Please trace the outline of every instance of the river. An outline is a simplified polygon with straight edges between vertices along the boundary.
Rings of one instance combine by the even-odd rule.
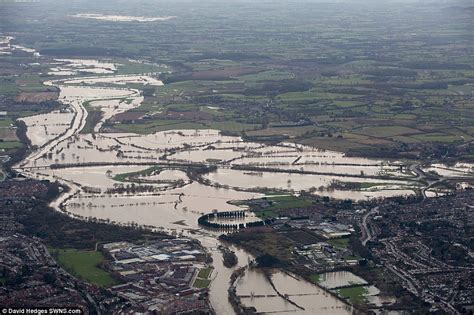
[[[166,132],[145,136],[130,133],[112,134],[100,134],[100,128],[105,120],[117,114],[139,106],[143,99],[139,91],[125,88],[92,86],[96,82],[105,82],[103,76],[89,79],[89,86],[72,86],[84,80],[60,79],[44,83],[60,88],[59,100],[68,107],[66,116],[56,112],[42,115],[47,117],[30,117],[23,119],[28,127],[28,135],[37,148],[14,168],[27,176],[39,179],[57,180],[70,187],[70,192],[61,196],[51,205],[59,211],[65,210],[72,216],[81,218],[94,217],[119,223],[135,223],[163,229],[169,232],[178,232],[200,241],[212,255],[214,270],[210,291],[210,301],[217,314],[233,314],[234,310],[228,300],[229,280],[234,269],[248,264],[253,257],[243,250],[232,246],[239,259],[238,267],[227,268],[223,265],[221,253],[217,249],[220,243],[216,234],[200,230],[196,220],[200,215],[215,210],[223,211],[243,209],[228,203],[230,201],[262,197],[260,193],[207,186],[184,177],[183,172],[172,170],[162,178],[170,181],[170,174],[184,180],[181,187],[154,184],[161,192],[157,194],[120,195],[104,193],[107,189],[112,189],[119,184],[107,174],[120,174],[140,171],[150,166],[130,165],[115,165],[121,163],[159,163],[159,157],[169,149],[191,144],[198,155],[204,152],[201,148],[211,145],[230,148],[223,154],[230,159],[241,156],[243,152],[235,151],[235,147],[247,150],[261,150],[261,145],[244,142],[236,137],[222,137],[218,131],[208,130],[186,130]],[[244,297],[243,302],[249,306],[255,306],[258,311],[269,312],[309,314],[351,314],[351,308],[342,301],[327,293],[323,289],[293,275],[275,269],[272,274],[273,287],[261,271],[251,268],[239,282],[237,288],[238,293],[244,296],[253,295],[271,295],[265,298]],[[102,109],[105,114],[95,131],[94,135],[80,133],[86,124],[87,112],[85,103]],[[272,148],[272,152],[292,154],[306,149],[292,148],[287,146]],[[305,158],[326,159],[327,153],[318,153],[313,149],[308,149]],[[73,70],[64,65],[56,70],[61,73],[72,73],[78,69],[76,65]],[[134,76],[129,79],[159,84],[155,80]],[[58,169],[50,167],[54,164],[74,164],[83,164]],[[100,189],[101,194],[85,192],[85,186]],[[289,303],[274,290],[289,297],[295,304]],[[294,175],[295,186],[300,187],[299,175]],[[160,180],[160,175],[152,175],[148,180]],[[107,76],[106,82],[114,82],[114,75]],[[120,83],[128,79],[123,76],[116,76]],[[87,164],[99,162],[108,164],[92,166]],[[216,172],[212,180],[218,180]],[[280,179],[284,175],[276,174]],[[121,155],[117,154],[119,146]],[[374,166],[368,165],[373,171]]]

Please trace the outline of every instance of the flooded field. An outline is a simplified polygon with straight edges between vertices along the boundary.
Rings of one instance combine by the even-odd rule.
[[[194,182],[183,187],[145,193],[118,193],[90,194],[82,192],[67,201],[66,207],[72,214],[86,218],[90,216],[106,220],[110,219],[122,223],[135,223],[139,225],[150,225],[166,229],[198,229],[197,219],[202,215],[216,210],[220,211],[243,210],[243,208],[229,204],[228,201],[244,199],[256,198],[262,195],[209,187]],[[160,188],[167,188],[164,184]]]
[[[39,52],[38,54],[34,49],[29,49],[25,47],[17,45],[12,45],[11,42],[15,38],[11,36],[0,36],[0,56],[4,55],[11,55],[15,50],[19,50],[27,52],[32,53],[36,56],[39,56]]]
[[[438,175],[446,177],[474,177],[474,164],[466,163],[457,163],[451,166],[443,164],[433,164],[428,167],[424,168],[424,171],[436,173]]]
[[[377,196],[411,195],[415,192],[410,189],[412,184],[404,181],[386,180],[380,180],[371,178],[349,177],[333,175],[315,175],[311,174],[279,173],[252,171],[244,171],[229,169],[220,169],[215,172],[209,173],[204,177],[212,183],[228,187],[244,189],[261,189],[268,188],[282,190],[292,192],[298,192],[302,190],[308,191],[312,191],[317,194],[330,196],[337,198],[350,198],[358,200]],[[359,190],[354,190],[332,189],[330,184],[335,182],[342,182],[359,183],[368,188]]]
[[[350,272],[344,271],[339,271],[337,272],[331,272],[325,273],[320,276],[320,280],[318,283],[322,286],[329,289],[351,285],[366,285],[367,283],[365,280],[355,275]]]
[[[47,177],[58,178],[79,183],[88,187],[104,189],[111,188],[122,183],[113,179],[114,175],[123,173],[136,172],[146,169],[144,166],[108,166],[104,167],[73,167],[65,169],[45,169],[37,172]]]
[[[62,195],[51,205],[81,219],[93,218],[116,224],[134,224],[181,234],[200,240],[213,255],[216,274],[211,284],[211,301],[218,314],[230,314],[234,312],[226,299],[231,270],[222,266],[222,257],[216,249],[220,242],[216,238],[218,233],[201,230],[196,222],[200,215],[212,212],[239,210],[248,211],[245,220],[257,219],[246,208],[233,205],[231,201],[259,198],[265,195],[257,188],[276,189],[291,193],[306,190],[318,194],[342,198],[362,199],[383,196],[411,194],[419,187],[415,175],[402,162],[351,158],[341,153],[287,143],[270,146],[246,141],[239,137],[222,135],[218,130],[175,130],[143,135],[128,133],[101,133],[101,126],[108,120],[118,114],[137,107],[144,100],[139,91],[129,88],[128,84],[163,85],[158,79],[145,76],[112,76],[118,65],[107,61],[75,59],[58,59],[51,72],[56,75],[99,74],[101,76],[74,77],[45,83],[60,88],[59,100],[65,105],[65,110],[24,118],[28,136],[37,147],[16,169],[27,176],[42,179],[56,180],[70,187],[69,193]],[[250,269],[238,283],[238,293],[245,305],[256,307],[259,312],[269,312],[311,314],[351,314],[347,304],[322,289],[295,276],[277,270],[271,274],[271,282],[263,273]],[[87,121],[88,108],[100,109],[102,117],[91,133],[81,133]],[[239,258],[239,266],[245,266],[253,257],[240,249],[233,248]],[[368,297],[376,301],[379,294],[369,287]],[[327,275],[325,282],[338,282],[338,276]],[[196,174],[196,169],[206,169],[208,173]],[[344,275],[347,284],[355,280]],[[281,297],[288,296],[292,303]]]
[[[55,111],[50,113],[27,117],[21,119],[28,127],[27,132],[27,136],[30,140],[32,145],[39,146],[43,145],[52,139],[56,138],[70,128],[71,122],[74,116],[74,113],[65,111]]]
[[[101,20],[105,21],[122,22],[144,22],[165,21],[170,20],[176,18],[176,16],[151,17],[135,16],[112,15],[94,14],[74,14],[76,15],[71,15],[72,17],[81,18]]]
[[[53,66],[48,73],[50,75],[65,76],[69,76],[83,74],[113,74],[117,69],[117,65],[113,63],[104,61],[100,61],[92,59],[55,59]]]
[[[135,84],[147,85],[158,86],[162,86],[163,82],[162,81],[152,77],[143,75],[113,75],[115,76],[91,77],[85,77],[78,79],[64,81],[65,84],[84,84],[88,85],[101,84],[114,84],[118,85]]]
[[[324,273],[319,276],[318,284],[343,298],[365,300],[369,304],[379,307],[385,304],[392,304],[396,301],[394,297],[380,295],[380,290],[373,285],[368,284],[364,279],[347,271],[338,271],[336,272],[330,272]]]
[[[329,294],[320,288],[296,276],[292,275],[276,270],[272,272],[270,276],[273,283],[274,287],[268,282],[265,274],[255,269],[249,269],[237,283],[237,293],[241,298],[242,302],[247,306],[254,306],[259,312],[288,314],[292,313],[301,314],[351,314],[351,309],[344,303]],[[288,302],[281,295],[288,297],[293,303]]]

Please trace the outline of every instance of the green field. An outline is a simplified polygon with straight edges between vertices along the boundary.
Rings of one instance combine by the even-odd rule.
[[[211,280],[205,279],[201,279],[197,278],[194,282],[193,287],[198,288],[208,288],[211,282]]]
[[[125,124],[121,123],[114,126],[117,129],[125,132],[129,132],[141,134],[148,134],[163,131],[178,129],[207,129],[207,127],[201,123],[189,122],[184,122],[177,120],[154,120],[150,123],[136,124]]]
[[[280,210],[291,208],[299,208],[311,206],[312,202],[303,198],[295,196],[273,196],[271,197],[267,197],[267,199],[273,202],[274,202],[270,207],[266,208],[265,207],[265,211]]]
[[[204,268],[200,270],[197,276],[198,278],[207,279],[208,279],[211,274],[213,270],[212,268]]]
[[[104,260],[104,256],[100,252],[71,249],[50,249],[51,254],[57,261],[59,265],[72,274],[77,277],[93,284],[103,287],[109,287],[118,284],[118,281],[112,278],[110,274],[98,267]]]
[[[339,238],[337,239],[331,239],[327,240],[327,242],[335,247],[342,248],[348,248],[349,238]]]
[[[0,118],[0,127],[10,127],[11,124],[13,124],[13,120],[9,118]]]
[[[364,286],[356,286],[354,287],[353,287],[338,289],[337,292],[338,295],[345,299],[348,299],[351,303],[356,304],[362,304],[366,301],[366,297],[368,292],[368,289]]]
[[[164,72],[169,71],[169,68],[165,66],[154,65],[134,62],[132,62],[124,61],[118,68],[118,69],[117,73],[122,75],[123,74],[132,74],[151,73]]]
[[[198,288],[208,288],[211,282],[211,279],[209,279],[213,271],[213,268],[211,268],[207,267],[200,270],[199,271],[197,276],[193,284],[193,287]]]
[[[158,166],[153,166],[140,171],[127,173],[117,174],[112,177],[116,181],[127,182],[129,178],[141,176],[147,176],[153,173],[154,172],[159,172],[162,168]]]
[[[0,149],[3,149],[8,150],[22,147],[23,145],[21,142],[17,141],[0,141]]]
[[[278,213],[275,212],[271,210],[264,210],[260,211],[257,211],[255,212],[258,217],[263,219],[272,218],[278,217]]]
[[[309,276],[309,280],[314,283],[319,283],[321,280],[321,275],[319,274],[313,274]]]
[[[271,194],[270,192],[265,198],[272,202],[273,204],[267,207],[262,208],[257,205],[252,205],[252,209],[258,217],[263,219],[268,218],[274,218],[279,216],[278,211],[293,208],[301,208],[311,206],[313,202],[304,198],[290,195],[282,195],[279,193]]]
[[[474,82],[474,60],[469,53],[473,47],[471,38],[472,18],[467,10],[456,10],[454,5],[441,10],[435,5],[418,6],[412,3],[374,3],[369,6],[342,3],[328,4],[311,1],[295,2],[290,5],[284,1],[273,4],[271,11],[264,2],[250,1],[247,5],[218,3],[203,0],[189,10],[177,3],[136,6],[126,2],[117,8],[105,3],[105,8],[126,12],[144,9],[143,14],[158,15],[165,11],[179,18],[161,23],[141,23],[138,30],[127,23],[92,22],[85,19],[76,19],[70,24],[67,4],[61,2],[52,10],[47,6],[34,5],[32,10],[5,10],[5,33],[15,33],[16,43],[41,50],[43,56],[54,58],[65,56],[101,58],[119,64],[117,74],[151,74],[165,81],[165,86],[127,85],[143,90],[144,103],[134,110],[144,114],[136,119],[127,119],[126,114],[103,129],[144,134],[175,129],[199,129],[214,128],[230,134],[268,141],[285,140],[367,157],[402,159],[472,159],[472,152],[458,150],[459,146],[474,139],[474,108],[472,104],[472,86]],[[0,94],[9,100],[0,106],[0,111],[13,111],[11,118],[45,109],[19,106],[15,98],[21,91],[43,91],[47,89],[41,82],[52,79],[48,74],[48,66],[25,54],[2,55],[2,73],[0,77]],[[91,131],[99,116],[99,112],[90,115],[85,132]],[[226,16],[224,29],[217,17]],[[401,38],[392,34],[413,34]],[[21,28],[29,32],[16,32]]]

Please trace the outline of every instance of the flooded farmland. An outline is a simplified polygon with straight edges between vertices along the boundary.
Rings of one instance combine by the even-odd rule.
[[[176,16],[151,17],[135,16],[114,15],[92,14],[86,13],[88,14],[78,14],[72,15],[72,17],[90,19],[100,20],[104,21],[121,22],[146,22],[165,21],[170,20],[176,18]]]
[[[50,113],[27,117],[21,119],[28,127],[27,132],[27,136],[30,141],[32,145],[39,146],[43,145],[50,140],[55,138],[62,134],[69,128],[74,115],[73,113],[65,111],[55,111]]]
[[[267,313],[277,313],[288,314],[292,313],[301,314],[351,314],[351,308],[339,300],[322,289],[296,276],[277,270],[273,270],[267,275],[254,269],[249,269],[245,273],[238,281],[237,286],[237,293],[241,298],[244,304],[255,307],[259,311]],[[287,297],[291,302],[287,301],[284,297]],[[271,283],[267,280],[269,276]]]
[[[91,85],[104,83],[105,84],[114,84],[119,85],[134,84],[138,84],[158,86],[162,86],[163,82],[162,81],[152,77],[143,75],[113,75],[115,76],[91,77],[83,77],[79,79],[69,80],[63,82],[66,84],[70,84],[74,85],[81,84]],[[110,66],[116,66],[111,64],[110,64]]]
[[[335,272],[329,272],[319,275],[319,279],[318,283],[319,285],[344,298],[349,298],[366,300],[368,304],[371,304],[377,307],[381,307],[383,305],[392,304],[395,302],[395,298],[390,296],[384,296],[380,295],[380,290],[373,285],[368,284],[364,279],[348,271],[337,271]],[[354,290],[349,294],[350,290]]]
[[[349,272],[345,271],[339,271],[337,272],[331,272],[325,273],[321,275],[319,283],[320,285],[329,289],[351,285],[366,285],[367,283],[365,280]]]
[[[457,163],[453,165],[437,164],[433,164],[423,169],[427,172],[432,172],[438,175],[448,177],[465,177],[474,176],[474,164],[466,163]]]
[[[247,208],[234,205],[231,201],[253,199],[266,196],[259,188],[274,189],[287,193],[304,191],[339,198],[363,199],[376,197],[413,194],[420,184],[416,180],[416,174],[411,173],[401,162],[350,158],[341,153],[287,143],[282,143],[270,146],[246,141],[236,136],[224,136],[217,130],[173,130],[144,135],[129,133],[102,133],[102,125],[113,116],[139,106],[144,99],[139,90],[126,88],[126,84],[162,85],[162,81],[144,76],[110,76],[116,69],[116,64],[94,60],[62,59],[50,71],[59,76],[72,76],[81,72],[105,74],[99,77],[67,78],[47,83],[61,89],[59,99],[66,106],[64,111],[33,116],[22,119],[28,127],[27,134],[36,148],[16,169],[25,175],[40,179],[56,180],[70,187],[70,191],[54,202],[53,206],[75,217],[86,219],[93,218],[116,224],[134,224],[179,233],[200,240],[213,255],[216,274],[210,286],[212,306],[221,314],[234,313],[227,299],[230,275],[235,268],[227,269],[222,265],[222,258],[216,249],[219,244],[216,233],[201,230],[197,223],[198,217],[205,213],[238,210],[247,211],[246,221],[256,218]],[[255,307],[260,312],[311,314],[350,314],[351,310],[346,303],[317,286],[298,277],[275,270],[269,278],[256,269],[249,269],[238,282],[237,291],[245,305]],[[88,114],[87,106],[100,110],[104,114],[92,133],[83,133]],[[239,258],[239,266],[245,266],[253,257],[240,249],[233,248]],[[206,174],[196,175],[192,168],[209,168]],[[281,296],[288,296],[290,303]]]

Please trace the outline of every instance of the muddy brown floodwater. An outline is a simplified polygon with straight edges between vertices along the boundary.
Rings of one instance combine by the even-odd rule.
[[[50,69],[52,75],[70,77],[45,83],[61,89],[59,100],[66,105],[63,111],[27,117],[23,119],[28,128],[27,135],[38,148],[14,168],[31,178],[57,180],[70,187],[70,192],[59,197],[51,206],[79,218],[93,217],[116,223],[135,223],[182,234],[200,241],[212,253],[214,270],[210,291],[210,301],[218,314],[234,314],[227,292],[231,273],[239,266],[246,266],[253,257],[241,249],[232,247],[239,259],[239,265],[233,268],[224,268],[221,254],[217,249],[220,243],[217,238],[218,234],[202,230],[196,223],[200,215],[214,211],[249,210],[228,203],[233,200],[242,200],[262,197],[262,193],[245,191],[259,186],[278,188],[288,192],[328,185],[335,180],[351,183],[363,183],[368,187],[359,191],[334,190],[326,193],[334,197],[361,199],[413,193],[414,183],[408,180],[415,175],[402,170],[401,163],[347,157],[340,153],[286,143],[270,146],[242,141],[240,137],[222,136],[218,130],[177,130],[144,135],[129,133],[108,134],[99,132],[104,121],[117,114],[137,107],[144,100],[139,91],[124,87],[128,83],[160,86],[163,82],[146,76],[115,76],[116,63],[81,59],[60,59]],[[245,305],[256,307],[259,312],[311,314],[351,314],[351,307],[320,288],[296,276],[275,269],[271,276],[273,287],[264,273],[250,268],[238,282],[237,291]],[[194,182],[179,168],[167,167],[151,172],[145,171],[153,165],[171,163],[193,164],[193,161],[216,166],[218,170],[205,176],[209,181]],[[104,112],[103,120],[95,127],[95,134],[81,134],[88,114],[84,103]],[[333,173],[325,175],[274,172],[255,172],[229,169],[235,165]],[[121,181],[115,176],[137,172],[135,187],[146,184],[153,187],[152,191],[130,192],[118,192],[117,188],[124,187],[133,183]],[[99,77],[77,77],[78,72],[106,74]],[[288,297],[293,303],[288,303],[281,295]],[[106,18],[102,17],[81,16],[87,18]],[[123,18],[109,17],[118,21]]]

